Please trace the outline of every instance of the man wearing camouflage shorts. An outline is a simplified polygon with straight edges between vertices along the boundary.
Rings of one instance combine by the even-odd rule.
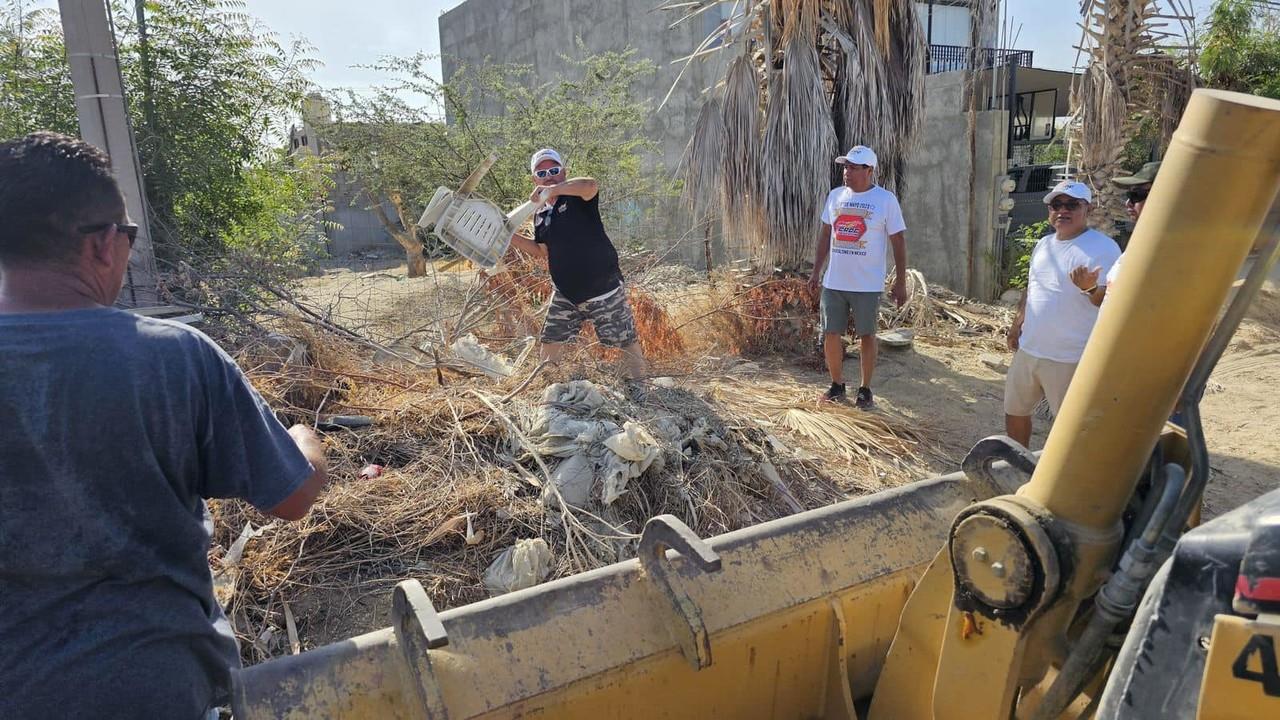
[[[577,337],[584,321],[591,320],[601,344],[621,349],[626,375],[634,381],[646,374],[646,363],[639,344],[633,316],[628,302],[616,251],[605,231],[599,212],[598,182],[588,176],[564,180],[564,162],[554,149],[542,149],[533,154],[530,163],[535,188],[529,200],[544,203],[535,216],[533,241],[517,234],[512,239],[512,244],[526,254],[547,259],[555,291],[541,333],[541,358],[556,363],[563,357],[566,344]]]

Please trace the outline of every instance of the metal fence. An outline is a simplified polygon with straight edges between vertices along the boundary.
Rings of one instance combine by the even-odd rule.
[[[990,48],[980,48],[974,49],[964,46],[942,45],[929,45],[925,71],[930,74],[970,69],[971,63],[979,70],[1002,66],[1012,65],[1030,68],[1032,64],[1033,52],[1029,50]]]

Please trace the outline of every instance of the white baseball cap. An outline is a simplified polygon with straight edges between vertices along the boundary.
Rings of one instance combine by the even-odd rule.
[[[1092,193],[1089,187],[1083,183],[1075,181],[1064,180],[1060,182],[1044,197],[1043,202],[1048,205],[1058,196],[1064,195],[1081,200],[1087,203],[1092,203]]]
[[[862,145],[858,145],[849,150],[846,155],[835,158],[835,163],[842,164],[855,164],[866,165],[872,167],[876,167],[877,163],[877,157],[873,150],[868,147]]]
[[[545,148],[537,151],[531,156],[530,163],[530,173],[535,172],[538,164],[545,160],[549,159],[555,161],[558,165],[563,166],[564,164],[560,154],[553,149]]]

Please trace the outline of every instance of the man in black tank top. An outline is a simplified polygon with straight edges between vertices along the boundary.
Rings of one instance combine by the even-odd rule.
[[[564,164],[556,150],[542,149],[532,155],[530,166],[535,188],[529,200],[543,203],[534,220],[534,240],[514,234],[511,244],[526,254],[547,259],[554,287],[554,293],[544,324],[541,340],[541,359],[559,363],[568,343],[576,338],[584,321],[591,320],[601,344],[621,348],[626,374],[633,380],[645,375],[646,364],[638,342],[634,319],[628,302],[616,251],[605,231],[599,212],[598,182],[588,177],[565,179]]]

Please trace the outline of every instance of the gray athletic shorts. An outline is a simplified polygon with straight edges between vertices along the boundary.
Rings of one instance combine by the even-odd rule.
[[[821,294],[821,315],[823,332],[843,335],[848,327],[849,316],[852,311],[854,320],[855,336],[862,337],[876,333],[881,292],[857,292],[836,290],[823,287]]]
[[[638,337],[632,312],[627,299],[625,285],[610,293],[576,305],[557,289],[554,293],[550,306],[547,312],[541,337],[543,343],[566,343],[577,337],[584,321],[589,320],[593,323],[597,337],[603,345],[611,347],[623,347],[637,341]]]

